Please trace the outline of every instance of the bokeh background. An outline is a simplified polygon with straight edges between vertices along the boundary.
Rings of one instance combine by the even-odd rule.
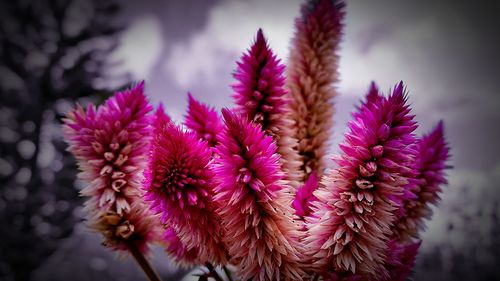
[[[81,198],[77,194],[83,184],[75,180],[76,169],[73,158],[66,152],[60,129],[61,118],[75,103],[100,102],[115,90],[145,79],[147,93],[153,103],[163,102],[168,113],[177,121],[182,121],[187,103],[187,90],[196,97],[219,108],[232,106],[230,86],[235,62],[252,41],[257,29],[261,27],[277,55],[286,62],[294,19],[298,14],[301,1],[277,0],[171,0],[163,1],[63,0],[15,1],[1,0],[0,8],[0,280],[95,280],[146,280],[130,259],[120,259],[100,245],[100,237],[88,230],[82,222]],[[344,40],[341,47],[339,95],[336,99],[335,125],[331,153],[336,152],[350,115],[373,79],[386,92],[401,79],[407,84],[410,99],[420,124],[419,133],[426,132],[443,118],[452,154],[449,182],[442,195],[442,200],[424,234],[413,280],[500,280],[500,244],[500,151],[498,147],[500,136],[500,73],[499,69],[500,29],[497,22],[500,15],[499,1],[348,1]],[[155,249],[153,259],[154,265],[166,280],[180,280],[186,272],[176,270],[161,249]]]

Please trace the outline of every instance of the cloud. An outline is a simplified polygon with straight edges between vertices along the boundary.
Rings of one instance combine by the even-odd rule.
[[[163,41],[160,23],[155,17],[149,16],[143,16],[133,20],[129,25],[128,29],[125,30],[121,38],[121,45],[113,54],[112,60],[120,61],[123,63],[122,68],[130,72],[135,80],[143,79],[149,76],[149,73],[154,64],[158,60],[162,47]]]
[[[178,42],[172,45],[170,54],[165,66],[166,70],[175,77],[175,81],[181,86],[187,88],[196,83],[205,83],[210,86],[218,82],[217,78],[221,77],[220,71],[226,71],[228,76],[237,64],[226,65],[229,57],[234,61],[250,46],[258,29],[262,28],[272,47],[281,59],[288,55],[288,43],[292,35],[293,20],[298,13],[300,1],[289,1],[283,0],[270,2],[259,0],[252,1],[231,1],[223,2],[213,8],[210,12],[206,26],[194,35],[186,42]],[[229,91],[224,88],[224,92]]]

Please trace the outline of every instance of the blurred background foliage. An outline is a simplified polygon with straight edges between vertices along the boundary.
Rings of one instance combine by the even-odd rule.
[[[100,87],[105,79],[113,79],[106,76],[106,69],[112,67],[106,58],[117,46],[117,35],[124,28],[113,21],[120,9],[115,3],[105,0],[80,1],[68,0],[53,0],[27,1],[0,1],[0,94],[1,98],[0,115],[0,237],[0,280],[29,280],[33,270],[39,267],[57,249],[61,240],[72,235],[74,224],[81,220],[80,207],[82,200],[78,197],[78,189],[72,188],[75,184],[76,166],[73,158],[66,150],[66,145],[62,140],[60,124],[62,115],[76,102],[96,101],[107,97],[110,93]]]

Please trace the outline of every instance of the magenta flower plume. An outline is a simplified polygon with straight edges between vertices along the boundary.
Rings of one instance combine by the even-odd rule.
[[[291,137],[297,141],[298,145],[296,149],[298,153],[298,157],[292,153],[282,153],[285,162],[301,160],[301,164],[298,171],[291,171],[299,175],[299,182],[304,182],[312,173],[316,173],[318,177],[322,177],[326,163],[326,155],[333,124],[333,98],[338,94],[333,85],[338,81],[338,60],[337,50],[341,41],[344,13],[344,1],[322,0],[312,0],[302,5],[301,16],[294,21],[296,30],[291,44],[289,60],[286,70],[286,88],[290,93],[291,100],[288,104],[289,110],[286,116],[289,120]]]
[[[163,241],[166,245],[165,246],[166,250],[174,259],[179,265],[183,267],[187,267],[193,265],[197,261],[198,253],[198,247],[193,248],[189,250],[184,246],[177,233],[173,228],[167,227],[163,235]]]
[[[318,260],[317,265],[325,271],[333,267],[339,271],[349,271],[356,274],[374,275],[384,262],[387,245],[392,233],[391,228],[395,223],[397,207],[394,199],[402,195],[408,180],[403,174],[410,174],[412,165],[415,160],[412,146],[416,142],[412,132],[417,128],[406,102],[402,82],[395,87],[393,94],[386,98],[372,93],[354,116],[354,120],[349,123],[350,132],[346,134],[346,141],[339,146],[344,153],[336,160],[338,167],[323,179],[322,186],[314,194],[318,199],[313,205],[313,214],[308,225],[309,235],[305,241]]]
[[[401,244],[395,240],[391,240],[388,244],[388,254],[384,265],[384,269],[372,280],[375,281],[405,281],[410,275],[415,264],[416,257],[420,246],[420,242],[411,243],[406,245]]]
[[[280,170],[279,156],[276,152],[276,146],[271,136],[267,136],[261,129],[260,125],[247,121],[246,117],[224,109],[222,113],[225,121],[225,129],[218,135],[219,139],[216,149],[217,156],[214,170],[218,181],[216,199],[221,205],[219,210],[226,232],[224,239],[233,262],[237,267],[237,272],[242,281],[250,279],[255,281],[272,280],[301,280],[303,273],[298,246],[299,228],[292,221],[291,199],[286,190],[283,180],[284,175]]]
[[[428,219],[432,216],[431,204],[437,204],[441,191],[441,186],[447,183],[444,172],[446,165],[446,161],[450,158],[449,149],[444,137],[444,127],[443,122],[439,122],[435,129],[417,141],[418,161],[418,171],[417,184],[412,190],[415,197],[413,200],[405,200],[404,209],[404,217],[398,221],[396,234],[403,240],[409,240],[412,238],[418,238],[420,230],[425,228],[424,218]]]
[[[177,233],[183,245],[187,251],[198,248],[198,262],[209,262],[224,263],[226,259],[226,253],[221,241],[222,230],[220,225],[219,218],[216,213],[216,204],[213,199],[215,183],[213,173],[209,165],[211,157],[211,150],[207,143],[200,141],[194,133],[185,131],[171,123],[169,124],[159,124],[161,128],[153,141],[149,166],[145,172],[146,179],[145,184],[146,193],[145,197],[153,210],[161,215],[162,222],[172,227]]]
[[[281,116],[285,111],[286,101],[286,91],[283,89],[285,80],[283,73],[285,67],[271,50],[268,45],[261,29],[259,29],[254,43],[248,51],[241,58],[236,71],[233,75],[239,81],[231,86],[235,92],[233,95],[236,105],[236,110],[240,113],[246,115],[248,120],[252,120],[256,123],[261,124],[263,130],[270,135],[275,136],[282,125],[284,120]]]
[[[143,92],[144,84],[140,83],[132,89],[117,93],[97,109],[93,105],[89,105],[86,111],[80,106],[68,113],[63,129],[65,138],[69,145],[69,151],[76,157],[81,172],[78,177],[88,184],[80,193],[89,198],[85,204],[91,226],[100,230],[109,229],[103,234],[107,239],[106,243],[116,248],[129,237],[134,237],[134,241],[148,241],[151,236],[148,231],[154,234],[156,225],[148,212],[143,210],[141,185],[142,179],[142,172],[145,166],[151,131],[150,121],[151,117],[150,112],[152,108],[149,104]],[[120,235],[115,231],[107,231],[116,227],[122,231],[126,224],[130,231]],[[105,224],[110,220],[115,224]],[[144,249],[142,242],[139,246]]]
[[[313,192],[318,188],[319,182],[316,174],[311,174],[311,175],[305,183],[305,184],[298,189],[295,195],[294,201],[292,203],[293,208],[295,209],[295,213],[299,218],[303,219],[311,213],[311,203],[318,199],[314,196]]]
[[[188,92],[188,111],[187,115],[185,119],[185,125],[193,131],[201,139],[207,141],[210,146],[213,147],[216,145],[216,134],[222,130],[222,124],[220,119],[215,109],[204,104],[198,101]]]

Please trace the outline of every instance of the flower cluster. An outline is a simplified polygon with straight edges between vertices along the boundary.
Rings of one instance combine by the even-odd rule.
[[[442,122],[431,132],[419,138],[414,133],[417,125],[408,103],[408,95],[401,81],[385,96],[373,82],[365,98],[353,114],[338,155],[333,157],[332,169],[325,173],[328,162],[325,156],[330,138],[334,112],[333,99],[337,94],[334,84],[338,78],[338,47],[341,40],[345,3],[335,0],[311,0],[303,5],[293,38],[287,68],[275,55],[260,28],[253,44],[242,56],[233,75],[236,81],[232,86],[235,107],[222,109],[222,119],[215,108],[203,104],[188,93],[188,107],[183,126],[170,119],[161,104],[154,113],[144,94],[144,84],[140,83],[129,90],[117,93],[100,106],[77,107],[66,116],[64,127],[65,138],[80,167],[79,178],[88,184],[81,193],[88,198],[85,204],[90,226],[104,235],[104,244],[114,249],[131,252],[151,280],[159,280],[143,256],[151,242],[158,242],[180,266],[205,265],[199,280],[224,280],[219,275],[223,269],[228,279],[263,281],[296,280],[380,281],[405,280],[411,273],[420,244],[419,238],[425,219],[431,216],[430,204],[437,204],[442,185],[447,183],[444,172],[449,155]]]

